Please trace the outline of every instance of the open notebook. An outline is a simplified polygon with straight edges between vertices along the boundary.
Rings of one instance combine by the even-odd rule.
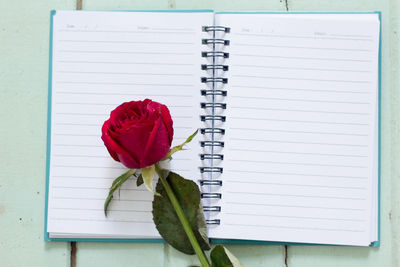
[[[203,204],[209,225],[209,236],[216,242],[237,242],[264,241],[365,246],[378,244],[379,236],[379,65],[380,13],[327,14],[305,13],[235,13],[204,11],[148,11],[128,12],[52,11],[50,60],[46,224],[46,240],[98,240],[161,241],[152,221],[151,208],[152,195],[130,179],[116,195],[105,218],[102,206],[112,181],[127,169],[110,157],[100,138],[102,124],[109,117],[109,112],[122,102],[148,98],[166,104],[171,110],[175,130],[174,145],[179,144],[197,128],[202,130],[186,151],[175,154],[171,167],[176,172],[199,183],[203,194]]]

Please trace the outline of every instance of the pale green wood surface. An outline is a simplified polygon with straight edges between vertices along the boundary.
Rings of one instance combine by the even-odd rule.
[[[76,0],[14,0],[0,0],[0,116],[1,120],[0,141],[0,267],[49,266],[70,266],[70,243],[59,242],[45,243],[43,239],[46,123],[49,15],[50,9],[76,9]],[[382,76],[382,169],[381,223],[382,243],[381,248],[361,248],[322,246],[289,246],[286,254],[284,246],[233,245],[227,246],[247,266],[286,266],[299,266],[303,267],[316,266],[400,266],[399,259],[400,246],[399,229],[400,174],[399,123],[400,118],[399,79],[399,56],[400,5],[399,0],[326,0],[251,0],[246,1],[232,0],[156,0],[152,1],[124,0],[83,0],[83,9],[165,9],[169,8],[188,9],[204,8],[222,10],[311,11],[361,11],[381,10],[383,15]],[[197,263],[196,257],[185,256],[165,244],[77,243],[76,263],[78,267],[103,266],[189,266]]]

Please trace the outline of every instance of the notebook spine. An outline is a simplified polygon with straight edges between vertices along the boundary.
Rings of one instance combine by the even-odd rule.
[[[200,141],[200,145],[203,149],[204,153],[199,155],[203,165],[199,168],[202,179],[200,180],[201,192],[201,197],[203,200],[203,207],[208,225],[219,225],[221,222],[217,214],[222,211],[219,202],[222,198],[221,188],[223,181],[219,178],[223,171],[222,162],[224,158],[223,151],[224,143],[223,138],[225,131],[223,124],[226,120],[226,116],[223,115],[226,105],[223,100],[227,95],[226,87],[229,79],[224,77],[224,73],[230,70],[226,62],[229,57],[229,53],[225,51],[225,47],[231,44],[225,37],[230,32],[230,28],[221,26],[204,26],[202,31],[206,33],[207,38],[202,39],[202,44],[206,46],[208,51],[202,51],[201,55],[208,64],[202,64],[201,69],[207,74],[200,78],[205,87],[200,92],[205,100],[200,105],[204,112],[204,114],[200,116],[200,120],[204,123],[204,127],[200,129],[200,133],[204,136],[203,141]]]

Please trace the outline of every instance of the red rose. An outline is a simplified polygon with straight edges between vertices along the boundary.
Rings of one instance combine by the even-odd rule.
[[[168,107],[159,103],[146,99],[143,101],[137,101],[125,102],[112,111],[108,120],[104,122],[102,129],[102,139],[110,154],[115,160],[120,162],[129,168],[134,169],[142,168],[153,165],[165,157],[171,146],[173,135],[173,124]]]

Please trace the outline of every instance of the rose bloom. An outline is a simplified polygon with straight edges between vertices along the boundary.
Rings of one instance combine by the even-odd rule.
[[[173,137],[173,122],[168,108],[164,105],[145,98],[145,101],[137,101],[125,102],[112,111],[108,120],[104,122],[102,129],[102,139],[105,145],[113,159],[120,162],[129,168],[134,169],[142,168],[153,165],[164,158],[168,152],[171,146]]]

